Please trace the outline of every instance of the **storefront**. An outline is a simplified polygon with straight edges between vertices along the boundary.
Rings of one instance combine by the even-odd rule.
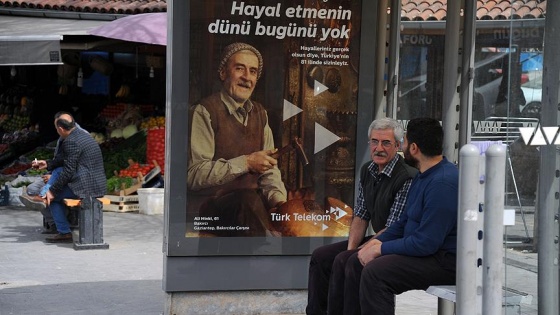
[[[13,176],[24,175],[30,159],[46,157],[40,153],[52,152],[52,141],[58,137],[52,125],[52,117],[57,111],[64,110],[72,113],[81,126],[93,134],[104,150],[108,178],[129,166],[129,159],[144,165],[154,165],[153,154],[147,154],[147,129],[164,128],[165,72],[165,45],[143,42],[131,41],[91,35],[91,32],[126,15],[81,14],[82,19],[73,19],[73,14],[62,13],[51,17],[3,16],[0,20],[1,27],[10,31],[0,38],[1,59],[0,64],[1,123],[0,168],[6,180]],[[157,164],[164,168],[164,158],[163,149],[159,149]],[[135,131],[142,133],[129,140],[122,136],[128,138]],[[158,136],[159,141],[163,147],[164,139]]]

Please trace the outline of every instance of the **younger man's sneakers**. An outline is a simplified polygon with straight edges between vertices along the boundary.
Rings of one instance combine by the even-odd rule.
[[[26,194],[23,194],[19,196],[20,201],[27,207],[34,210],[42,210],[46,208],[46,204],[44,201],[44,199],[39,196],[30,196]]]
[[[67,233],[63,234],[59,233],[52,236],[47,237],[45,240],[47,243],[72,243],[73,241],[72,233]]]

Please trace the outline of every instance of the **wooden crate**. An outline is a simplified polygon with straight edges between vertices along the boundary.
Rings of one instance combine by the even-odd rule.
[[[138,199],[138,195],[119,196],[111,195],[106,195],[103,197],[107,199],[111,202],[103,205],[103,210],[113,212],[127,212],[138,211],[139,209]]]
[[[142,185],[146,183],[152,179],[156,176],[161,173],[161,169],[159,165],[158,165],[156,161],[154,161],[154,167],[149,173],[144,176],[143,177],[141,173],[138,173],[136,180],[136,184],[128,188],[124,188],[120,190],[113,193],[112,196],[116,196],[121,197],[128,196],[134,193],[136,193],[139,188],[142,188]]]
[[[136,180],[136,184],[135,184],[128,188],[124,188],[111,194],[105,196],[120,197],[125,197],[137,192],[138,188],[142,188],[142,178],[140,175]]]

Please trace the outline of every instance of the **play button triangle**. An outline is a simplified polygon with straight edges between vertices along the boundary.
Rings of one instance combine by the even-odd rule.
[[[314,82],[314,96],[316,96],[324,92],[324,91],[328,90],[328,87],[322,84],[316,80]]]
[[[304,111],[290,102],[286,100],[284,100],[283,111],[283,121],[285,121],[294,116]]]
[[[336,142],[341,138],[338,136],[319,124],[315,122],[315,140],[314,153],[316,153],[331,145]]]

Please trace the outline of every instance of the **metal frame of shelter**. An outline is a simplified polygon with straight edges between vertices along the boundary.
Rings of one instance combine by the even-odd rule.
[[[446,132],[444,142],[444,154],[457,158],[457,149],[470,142],[473,86],[474,44],[476,13],[476,0],[465,0],[464,5],[464,18],[461,67],[457,67],[459,57],[457,44],[462,27],[456,23],[446,24],[445,58],[443,118],[443,125]],[[557,313],[559,308],[558,296],[559,292],[559,273],[558,264],[559,254],[557,241],[559,233],[558,226],[558,211],[559,207],[558,196],[560,162],[554,146],[541,147],[541,161],[537,202],[539,206],[538,215],[539,226],[538,239],[539,264],[538,269],[539,278],[538,285],[539,298],[538,305],[539,313],[546,314]],[[546,51],[557,51],[559,45],[560,33],[559,14],[560,4],[556,1],[547,1],[547,17],[545,23],[545,45],[541,126],[558,126],[559,122],[557,106],[559,98],[560,56]],[[447,21],[459,21],[461,6],[459,1],[448,1]],[[456,62],[447,59],[456,59]]]

